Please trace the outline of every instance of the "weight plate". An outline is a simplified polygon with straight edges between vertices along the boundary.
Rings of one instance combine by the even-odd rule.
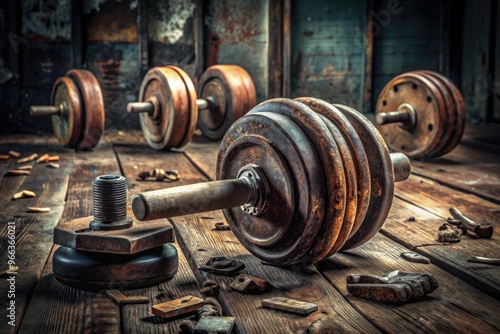
[[[445,76],[439,73],[432,71],[420,71],[428,74],[433,76],[440,80],[443,86],[446,87],[454,102],[455,108],[454,121],[451,132],[450,138],[440,152],[435,155],[443,155],[449,152],[457,146],[461,139],[465,128],[466,120],[466,110],[464,101],[462,95],[459,90],[453,82]]]
[[[283,110],[296,109],[295,113],[306,106],[297,103],[289,105],[276,101],[270,101],[262,104],[253,109],[253,113],[246,116],[234,123],[223,138],[217,160],[217,179],[235,179],[240,168],[248,164],[257,164],[267,178],[270,189],[267,208],[260,216],[249,215],[239,208],[224,209],[224,214],[237,238],[251,253],[265,261],[281,265],[296,263],[302,260],[308,253],[321,227],[325,208],[324,204],[325,194],[322,186],[324,181],[321,165],[312,144],[302,129],[290,118],[282,114]]]
[[[100,85],[96,78],[90,71],[79,69],[74,69],[67,72],[66,76],[72,79],[79,89],[80,94],[83,107],[82,117],[83,130],[77,143],[76,148],[80,150],[90,150],[97,145],[104,131],[105,119],[105,111],[103,98]]]
[[[255,105],[255,89],[251,80],[247,72],[240,67],[235,65],[215,65],[210,67],[203,73],[197,86],[198,95],[201,98],[207,99],[213,102],[213,106],[209,109],[205,110],[200,110],[198,120],[198,126],[208,139],[215,140],[221,139],[232,123],[241,117]]]
[[[56,137],[63,146],[72,148],[76,147],[82,131],[82,105],[81,96],[78,87],[72,79],[67,77],[62,77],[57,79],[53,86],[51,96],[51,104],[57,107],[63,104],[63,113],[52,116],[52,125],[53,131]]]
[[[416,109],[416,124],[410,129],[405,129],[398,122],[377,127],[391,150],[404,153],[408,156],[415,159],[423,157],[434,148],[437,142],[438,135],[443,128],[443,124],[444,116],[441,111],[444,106],[443,100],[436,98],[440,96],[439,91],[432,82],[426,78],[410,73],[404,73],[391,80],[384,88],[381,93],[377,102],[376,113],[395,111],[403,103],[409,103]]]
[[[337,156],[340,156],[342,160],[343,172],[345,176],[346,184],[346,198],[345,213],[343,217],[336,217],[335,214],[336,199],[334,195],[327,198],[329,202],[327,207],[332,209],[332,214],[331,218],[325,216],[325,218],[322,229],[319,234],[319,238],[325,239],[316,241],[317,246],[326,241],[330,241],[332,233],[334,236],[334,244],[329,244],[330,248],[327,254],[334,253],[338,251],[348,238],[354,225],[358,203],[357,175],[356,166],[349,146],[344,135],[330,118],[336,118],[332,114],[334,113],[332,105],[322,100],[311,98],[297,98],[296,100],[305,104],[320,115],[320,117],[330,131],[334,140],[332,144],[339,153]],[[325,175],[330,175],[333,166],[323,165]],[[340,232],[332,225],[340,223]]]
[[[443,85],[441,81],[432,75],[425,73],[425,71],[413,71],[415,75],[424,77],[430,81],[436,87],[439,92],[438,96],[434,96],[438,100],[438,104],[443,106],[440,112],[442,116],[442,123],[443,125],[442,130],[438,130],[436,138],[436,142],[433,149],[424,156],[429,159],[439,156],[441,151],[450,139],[452,134],[453,125],[455,122],[455,105],[453,99],[449,93],[447,88]]]
[[[177,124],[179,124],[179,128],[184,128],[184,131],[180,131],[174,130],[172,136],[172,141],[175,147],[179,148],[185,146],[192,139],[198,119],[198,109],[196,106],[197,95],[195,87],[192,80],[186,72],[177,66],[168,66],[176,71],[183,82],[186,90],[186,96],[188,99],[188,103],[182,103],[181,105],[189,107],[189,111],[180,111],[182,112],[175,111],[175,117],[176,127],[173,129],[177,129]]]
[[[171,244],[164,245],[131,255],[113,254],[79,251],[61,245],[55,252],[53,258],[53,270],[55,278],[65,284],[81,289],[96,291],[103,289],[134,289],[152,286],[171,279],[176,273],[178,269],[178,256],[176,248]]]
[[[304,104],[300,102],[288,99],[274,99],[271,100],[288,106],[288,108],[276,109],[275,111],[288,117],[298,124],[307,136],[315,149],[322,166],[331,166],[327,174],[323,170],[325,183],[324,188],[326,199],[325,203],[330,203],[326,209],[322,227],[320,233],[326,233],[328,237],[320,237],[313,243],[308,258],[303,260],[314,263],[324,258],[329,252],[338,238],[341,231],[346,207],[346,183],[342,159],[335,141],[328,128],[317,114]],[[254,113],[255,108],[249,113]]]
[[[357,232],[343,245],[342,250],[352,249],[361,245],[371,239],[381,228],[388,214],[392,204],[394,189],[394,174],[390,155],[384,140],[373,124],[364,116],[356,110],[344,105],[335,104],[334,106],[343,113],[353,126],[362,141],[367,156],[370,169],[371,185],[370,202],[363,222]]]

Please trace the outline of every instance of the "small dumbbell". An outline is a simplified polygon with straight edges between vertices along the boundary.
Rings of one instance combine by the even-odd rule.
[[[54,276],[60,281],[74,287],[91,290],[110,289],[127,289],[151,286],[170,279],[174,276],[178,268],[178,258],[176,248],[170,243],[174,241],[172,226],[163,220],[153,222],[149,225],[134,223],[127,210],[127,182],[123,176],[115,175],[104,175],[96,178],[93,182],[93,216],[80,218],[67,222],[61,222],[54,228],[54,244],[62,245],[55,251],[53,258],[53,268]]]
[[[101,89],[97,80],[93,74],[86,70],[74,69],[67,72],[64,77],[58,78],[54,84],[51,95],[51,105],[41,106],[31,106],[30,113],[33,116],[52,116],[52,121],[53,133],[62,145],[66,147],[75,148],[78,150],[90,150],[96,146],[102,135],[104,129],[105,109]]]
[[[439,157],[449,152],[457,146],[464,132],[466,117],[466,112],[463,98],[457,87],[446,77],[438,73],[430,71],[415,71],[402,74],[390,81],[383,89],[378,99],[376,109],[376,120],[378,127],[388,146],[393,151],[402,152],[414,159],[421,159]]]
[[[402,153],[390,153],[376,128],[358,111],[343,105],[333,105],[321,100],[309,98],[293,99],[275,99],[259,104],[232,125],[222,140],[217,159],[217,181],[196,184],[142,193],[133,198],[132,209],[138,220],[147,220],[177,216],[222,209],[232,231],[244,246],[254,255],[267,262],[280,265],[317,262],[339,251],[357,247],[369,240],[380,230],[389,212],[392,203],[395,181],[402,181],[409,176],[411,167],[408,158]]]
[[[210,139],[217,140],[221,138],[233,122],[241,117],[256,104],[256,95],[254,85],[248,73],[238,65],[213,65],[202,74],[196,90],[191,79],[187,73],[178,67],[174,66],[156,67],[148,71],[141,85],[138,102],[129,103],[127,109],[129,113],[139,113],[142,130],[149,145],[153,148],[159,150],[182,147],[191,140],[196,126]]]

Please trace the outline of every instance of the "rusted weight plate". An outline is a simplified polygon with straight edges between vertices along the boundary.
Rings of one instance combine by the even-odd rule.
[[[388,112],[397,110],[400,105],[404,103],[409,103],[416,109],[416,124],[410,129],[406,129],[397,123],[388,124],[377,127],[389,147],[392,151],[401,152],[412,158],[417,159],[425,156],[434,149],[439,142],[439,134],[443,132],[445,114],[443,112],[445,105],[438,88],[428,79],[410,72],[399,75],[388,83],[382,91],[377,102],[376,113]]]
[[[346,241],[341,250],[351,249],[361,245],[372,238],[381,228],[390,210],[393,198],[394,188],[394,173],[389,152],[383,138],[372,123],[364,116],[354,109],[344,105],[334,104],[346,117],[350,122],[358,134],[363,144],[368,160],[370,170],[371,184],[370,202],[363,223],[356,233]]]
[[[53,86],[51,96],[51,104],[62,109],[61,113],[52,116],[52,124],[53,132],[56,137],[63,146],[73,148],[77,146],[82,130],[82,121],[83,103],[81,100],[81,95],[78,87],[72,79],[68,77],[62,77],[57,79]]]
[[[419,71],[433,76],[438,79],[441,83],[441,85],[445,87],[452,98],[454,103],[454,121],[452,125],[451,134],[450,138],[445,145],[440,151],[436,153],[436,156],[440,156],[445,154],[449,152],[457,146],[461,139],[464,132],[466,121],[466,110],[464,100],[462,94],[453,82],[442,74],[432,71],[423,70],[425,71]]]
[[[435,148],[426,154],[425,158],[431,158],[439,156],[444,147],[451,138],[453,126],[455,122],[455,116],[456,114],[454,101],[448,90],[438,78],[423,71],[414,71],[412,73],[418,76],[424,77],[430,81],[437,89],[440,93],[434,98],[439,99],[444,108],[440,111],[443,116],[442,123],[443,125],[442,130],[438,130]]]
[[[148,143],[153,149],[160,150],[168,149],[176,147],[180,147],[189,141],[192,135],[192,125],[197,116],[196,101],[196,94],[194,86],[190,80],[185,80],[184,76],[180,74],[181,69],[172,66],[156,67],[149,70],[142,82],[139,95],[139,102],[151,102],[155,109],[149,113],[141,113],[139,117],[143,133]]]
[[[255,164],[259,166],[267,178],[269,189],[267,209],[258,216],[249,215],[239,208],[225,209],[224,214],[233,232],[244,246],[254,255],[270,263],[285,265],[301,261],[307,254],[320,229],[323,220],[325,196],[322,185],[324,181],[322,168],[313,146],[299,126],[289,118],[276,112],[280,109],[288,109],[294,107],[274,101],[264,103],[256,107],[253,112],[238,120],[228,131],[222,141],[217,160],[217,179],[235,179],[239,169],[248,164]],[[297,103],[297,108],[302,107]]]
[[[78,140],[76,147],[77,150],[90,150],[97,145],[104,131],[105,119],[105,111],[103,98],[100,86],[96,78],[90,71],[79,69],[74,69],[66,72],[66,77],[71,78],[79,89],[81,96],[83,108],[82,110],[84,123],[82,123],[83,128]]]
[[[335,171],[335,166],[323,165],[325,175],[329,176],[333,173],[344,173],[346,182],[345,195],[345,208],[344,215],[340,216],[343,210],[336,210],[337,200],[336,196],[329,196],[328,211],[332,213],[329,217],[325,216],[324,222],[315,245],[319,245],[323,249],[326,247],[321,244],[327,244],[330,248],[327,254],[338,251],[348,238],[353,227],[356,216],[357,206],[357,176],[356,167],[349,147],[343,134],[329,118],[334,118],[332,109],[336,107],[322,100],[311,98],[299,98],[295,99],[305,104],[320,115],[320,117],[329,130],[333,139],[331,144],[337,152],[336,157],[342,159],[341,164]]]
[[[134,289],[152,286],[171,279],[176,273],[178,269],[178,257],[176,248],[171,244],[164,245],[131,255],[79,251],[68,247],[60,246],[55,252],[53,258],[53,268],[54,276],[60,281],[68,285],[81,289],[96,291],[103,289]]]
[[[210,109],[199,111],[198,126],[207,138],[214,140],[220,139],[234,122],[248,112],[256,103],[256,94],[254,85],[248,73],[242,67],[235,65],[215,65],[208,68],[202,75],[197,85],[197,89],[199,97],[212,101],[213,105]]]
[[[197,97],[196,90],[191,78],[185,71],[180,68],[176,66],[168,66],[175,70],[183,81],[189,101],[189,111],[187,112],[176,113],[176,122],[178,122],[179,127],[185,129],[185,131],[174,131],[172,138],[172,142],[179,143],[174,147],[183,147],[192,139],[194,131],[195,131],[198,118],[198,108],[194,107],[196,104]]]
[[[310,262],[314,263],[319,261],[327,255],[337,240],[341,232],[346,208],[346,183],[343,163],[338,147],[329,129],[321,119],[317,113],[301,102],[288,99],[275,99],[267,101],[269,102],[275,102],[287,107],[275,108],[273,112],[281,114],[293,120],[302,130],[308,137],[316,151],[325,175],[324,181],[325,209],[322,226],[317,238],[310,243],[311,249],[307,257],[300,260],[304,263]],[[256,112],[258,107],[255,107],[250,113]],[[329,166],[328,170],[324,170],[324,166]],[[260,104],[259,107],[266,103]]]

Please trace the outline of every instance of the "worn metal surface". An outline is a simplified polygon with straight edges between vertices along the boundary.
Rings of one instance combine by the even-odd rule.
[[[235,323],[235,317],[225,316],[206,316],[200,318],[194,329],[194,333],[197,334],[213,333],[222,334],[231,334]]]
[[[237,274],[237,273],[245,268],[245,264],[242,262],[234,259],[230,259],[223,256],[218,256],[210,258],[204,265],[199,266],[199,269],[206,272],[212,273],[216,275],[233,276]]]
[[[492,224],[479,224],[474,221],[465,215],[456,208],[451,208],[449,211],[455,219],[460,220],[461,224],[468,230],[473,232],[480,238],[491,238],[494,232],[494,228]]]
[[[230,288],[235,291],[239,292],[243,294],[257,294],[265,292],[270,286],[267,281],[250,275],[244,274],[240,274],[234,281],[229,284]]]
[[[375,301],[391,303],[402,303],[421,299],[438,288],[439,284],[432,274],[426,273],[420,273],[406,272],[397,270],[383,275],[359,274],[352,274],[346,277],[348,292],[355,296]]]
[[[306,315],[318,310],[318,306],[313,303],[296,300],[288,298],[278,297],[274,297],[276,298],[265,299],[261,301],[261,305],[264,307],[298,314],[302,315]]]
[[[194,312],[197,309],[205,304],[205,302],[203,299],[193,296],[186,296],[172,300],[159,304],[153,305],[151,311],[155,315],[164,318],[170,318]]]

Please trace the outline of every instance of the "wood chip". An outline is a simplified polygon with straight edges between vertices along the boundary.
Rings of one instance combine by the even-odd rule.
[[[33,154],[24,158],[18,160],[17,163],[24,163],[32,161],[38,158],[38,154],[36,153]]]
[[[49,156],[46,161],[49,162],[55,161],[59,161],[59,156]]]
[[[21,153],[11,150],[10,150],[8,154],[13,157],[17,158],[21,157]]]
[[[31,165],[26,165],[22,166],[16,167],[16,170],[32,170],[33,168],[33,166]]]
[[[48,167],[56,169],[60,167],[60,165],[55,163],[51,163],[47,164],[47,168]]]
[[[27,212],[38,213],[45,213],[50,212],[50,208],[48,207],[28,207],[27,210]]]
[[[106,293],[108,296],[118,304],[122,305],[129,304],[142,304],[149,303],[149,301],[148,297],[144,296],[128,296],[124,295],[121,291],[117,290],[107,290]]]
[[[25,190],[18,192],[13,195],[13,199],[27,198],[31,198],[36,197],[36,194],[33,192],[28,190]]]
[[[12,266],[12,267],[8,269],[1,272],[0,273],[0,278],[7,277],[11,275],[16,275],[19,268],[17,267],[19,266]]]
[[[193,312],[197,309],[203,306],[206,302],[202,299],[194,296],[186,296],[181,298],[180,298],[152,306],[152,313],[160,317],[165,318],[169,318]]]
[[[0,155],[0,160],[8,160],[10,157],[10,155]]]
[[[290,312],[303,315],[306,315],[317,310],[318,306],[315,304],[292,299],[279,297],[274,297],[276,298],[266,299],[261,301],[261,305],[264,307]]]
[[[47,161],[49,157],[49,154],[44,154],[36,160],[36,163],[43,163]]]
[[[30,173],[30,171],[28,170],[8,170],[5,175],[6,176],[14,176],[25,175],[29,175]]]

